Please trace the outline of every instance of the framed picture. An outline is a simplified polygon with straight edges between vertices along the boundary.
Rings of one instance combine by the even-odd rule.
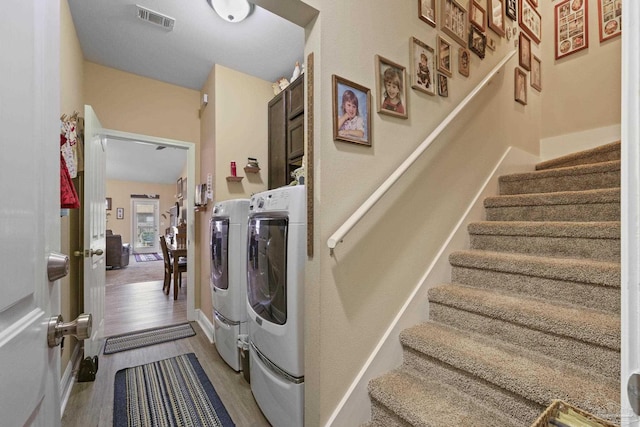
[[[448,97],[448,77],[442,74],[438,74],[438,92],[439,96],[446,97]]]
[[[486,35],[476,28],[472,26],[469,35],[469,49],[477,55],[482,59],[485,57],[486,43]]]
[[[514,91],[515,101],[516,101],[523,105],[527,105],[527,91],[526,74],[521,68],[515,67],[514,84]]]
[[[437,66],[437,70],[442,73],[450,77],[452,76],[451,61],[451,46],[449,42],[442,37],[438,36],[437,41],[438,61]]]
[[[116,211],[116,219],[120,220],[124,219],[124,208],[117,208]]]
[[[621,20],[622,16],[622,0],[598,0],[599,20],[599,26],[600,42],[619,36],[621,34],[622,22]]]
[[[559,59],[579,51],[588,47],[588,2],[585,0],[563,0],[555,6],[555,58]]]
[[[487,0],[488,20],[488,25],[491,30],[501,37],[505,36],[505,13],[504,0]]]
[[[363,86],[347,80],[336,75],[332,75],[333,119],[333,134],[334,140],[338,140],[371,146],[371,97],[370,90]]]
[[[458,70],[459,74],[464,75],[462,76],[468,77],[470,68],[470,54],[469,50],[462,48],[459,48],[458,63]]]
[[[467,24],[468,20],[467,15],[467,11],[458,3],[454,0],[441,0],[441,8],[440,10],[443,16],[441,22],[441,30],[450,36],[463,47],[465,46],[465,38],[467,34]]]
[[[519,4],[518,8],[519,14],[519,25],[536,44],[539,44],[541,40],[541,16],[531,3],[531,0],[519,0]],[[573,1],[585,1],[583,0],[570,0]]]
[[[475,0],[471,0],[469,14],[469,22],[475,26],[483,32],[485,31],[486,12]]]
[[[525,34],[521,32],[519,36],[519,65],[526,70],[531,71],[531,42],[529,38]]]
[[[178,199],[182,197],[182,178],[178,178],[176,185],[176,198],[178,198]]]
[[[406,68],[376,54],[376,86],[378,95],[377,100],[378,113],[390,115],[406,119],[408,117],[407,110],[406,81]]]
[[[418,39],[411,37],[410,40],[411,66],[411,74],[412,88],[426,93],[430,95],[435,95],[435,86],[436,66],[435,68],[436,58],[434,49]]]
[[[517,14],[517,0],[506,0],[505,14],[508,17],[513,21],[517,21],[518,17]]]
[[[531,68],[530,85],[535,89],[540,92],[542,90],[541,75],[541,60],[533,54],[531,60]]]
[[[112,210],[112,198],[108,197],[105,201],[106,210],[108,211]]]
[[[419,15],[420,19],[434,27],[436,26],[436,3],[435,5],[436,0],[418,0],[419,11]]]
[[[497,50],[496,49],[496,42],[494,37],[488,36],[487,38],[486,47],[493,51]]]

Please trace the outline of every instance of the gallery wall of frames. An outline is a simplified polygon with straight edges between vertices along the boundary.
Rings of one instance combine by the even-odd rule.
[[[437,30],[435,40],[422,40],[417,37],[410,37],[408,45],[410,62],[407,66],[378,55],[374,57],[375,97],[370,89],[340,76],[332,75],[334,140],[372,146],[371,111],[405,120],[410,114],[407,102],[408,88],[433,96],[448,97],[450,84],[457,80],[470,77],[472,55],[483,61],[488,51],[495,51],[497,43],[502,37],[518,46],[518,64],[514,70],[514,101],[526,107],[529,88],[541,93],[543,68],[541,59],[533,53],[542,40],[542,18],[539,9],[539,0],[468,0],[466,7],[456,0],[417,0],[416,18]],[[556,61],[571,60],[571,55],[589,47],[589,0],[555,0],[553,19],[554,34],[545,37],[553,37]],[[598,21],[597,33],[600,43],[621,35],[622,0],[596,0]]]

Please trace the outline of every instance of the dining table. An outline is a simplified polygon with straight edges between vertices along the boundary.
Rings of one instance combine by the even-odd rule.
[[[187,247],[186,243],[179,242],[175,238],[173,243],[167,243],[167,249],[170,255],[173,260],[172,264],[173,270],[172,274],[173,278],[174,296],[174,300],[178,300],[179,274],[180,276],[178,261],[181,257],[187,257]]]

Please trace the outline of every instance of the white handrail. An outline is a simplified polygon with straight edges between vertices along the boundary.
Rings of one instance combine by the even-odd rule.
[[[328,240],[327,244],[330,249],[334,249],[344,238],[348,233],[383,196],[443,131],[456,117],[462,110],[489,82],[511,58],[517,51],[512,49],[487,75],[456,107],[416,149],[387,179],[343,224]]]

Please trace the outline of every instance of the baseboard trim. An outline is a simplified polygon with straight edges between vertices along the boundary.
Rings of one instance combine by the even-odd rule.
[[[63,415],[75,382],[76,375],[75,375],[82,359],[82,343],[77,341],[74,350],[61,378],[59,387],[61,399],[61,416]]]
[[[196,317],[196,321],[203,331],[211,343],[214,343],[214,325],[200,309],[195,310]]]
[[[428,319],[428,310],[424,310],[428,290],[434,286],[449,281],[450,273],[449,254],[455,250],[467,248],[468,244],[467,226],[471,222],[484,219],[484,198],[498,193],[498,177],[505,174],[533,170],[535,163],[540,161],[539,157],[510,146],[492,169],[487,171],[488,176],[478,190],[474,198],[462,214],[455,228],[442,245],[437,254],[372,352],[325,425],[333,427],[347,427],[364,424],[371,419],[371,405],[367,390],[368,383],[371,379],[381,375],[399,366],[403,362],[402,347],[397,338],[402,330]]]

